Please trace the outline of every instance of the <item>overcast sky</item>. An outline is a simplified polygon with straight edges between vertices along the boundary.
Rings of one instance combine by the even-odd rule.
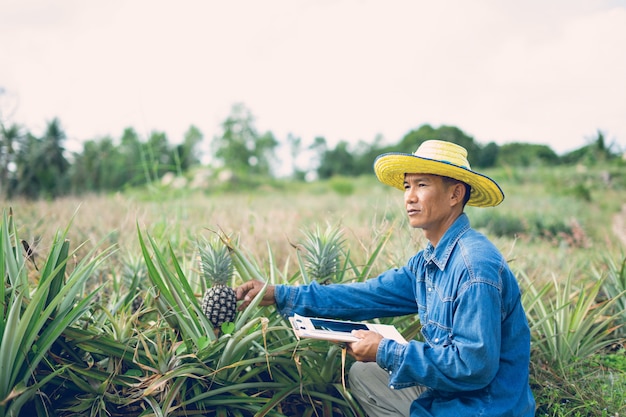
[[[370,142],[379,134],[389,143],[396,143],[409,131],[424,124],[457,126],[483,145],[492,141],[502,144],[516,141],[547,144],[559,154],[588,144],[599,129],[622,150],[626,150],[626,0],[462,0],[440,1],[400,0],[168,1],[0,0],[0,116],[4,123],[19,123],[38,135],[49,120],[58,116],[70,145],[108,135],[119,139],[125,127],[133,127],[144,137],[154,130],[165,131],[171,142],[177,143],[192,123],[209,139],[220,132],[220,123],[227,117],[234,103],[243,103],[255,117],[259,132],[272,131],[281,143],[291,133],[309,144],[315,136],[324,136],[331,145],[340,140]]]

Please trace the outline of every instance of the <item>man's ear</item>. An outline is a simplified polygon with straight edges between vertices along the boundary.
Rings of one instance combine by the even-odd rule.
[[[452,185],[452,188],[451,199],[454,204],[463,204],[463,201],[465,197],[465,184],[461,182],[456,182],[456,183]]]

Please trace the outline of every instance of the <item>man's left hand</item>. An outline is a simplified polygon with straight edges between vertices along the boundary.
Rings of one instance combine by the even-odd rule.
[[[375,362],[378,348],[383,336],[376,332],[363,330],[355,330],[352,334],[361,340],[349,343],[348,346],[347,352],[357,360],[364,362]]]

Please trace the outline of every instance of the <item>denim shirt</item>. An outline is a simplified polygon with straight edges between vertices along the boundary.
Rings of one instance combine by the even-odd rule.
[[[390,270],[364,282],[323,286],[315,283],[305,286],[276,286],[275,297],[279,311],[286,317],[295,314],[342,319],[361,320],[418,313],[424,342],[414,340],[405,345],[384,338],[378,348],[376,360],[378,365],[389,372],[389,387],[395,390],[420,384],[429,388],[411,405],[411,416],[535,416],[535,402],[529,385],[530,333],[517,282],[501,253],[486,237],[471,228],[468,217],[463,213],[446,232],[435,248],[431,244],[411,258],[405,267]]]

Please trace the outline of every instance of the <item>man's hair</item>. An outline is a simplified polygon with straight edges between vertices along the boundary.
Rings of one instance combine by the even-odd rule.
[[[445,184],[449,186],[459,183],[463,184],[465,187],[465,194],[463,200],[463,208],[469,200],[470,198],[471,191],[471,187],[466,183],[462,181],[449,177],[445,176],[441,176],[442,179]]]

